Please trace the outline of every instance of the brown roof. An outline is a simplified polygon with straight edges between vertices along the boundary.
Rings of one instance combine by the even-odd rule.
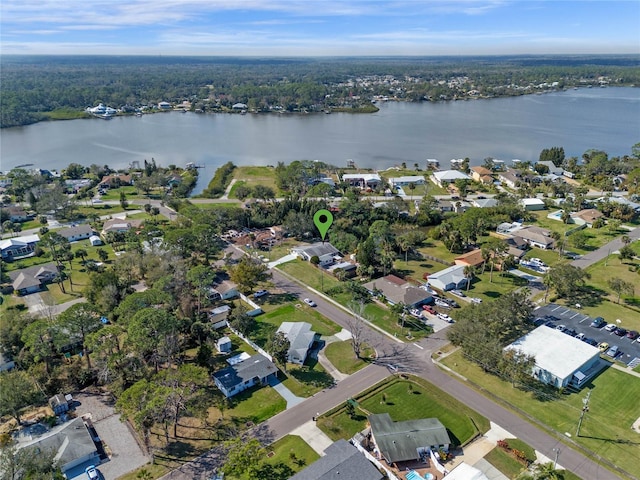
[[[584,209],[571,215],[571,217],[576,217],[580,218],[586,222],[591,223],[600,218],[604,217],[603,213],[595,209]]]
[[[117,179],[124,183],[128,183],[130,184],[132,179],[131,175],[121,174],[117,174],[119,175],[109,175],[103,176],[102,180],[101,180],[100,184],[109,183],[113,180]]]
[[[481,249],[476,249],[455,258],[456,265],[467,265],[474,266],[481,265],[484,261]]]
[[[485,175],[491,175],[492,173],[492,171],[482,166],[473,166],[475,167],[471,167],[471,169],[472,171],[477,173],[482,176]]]

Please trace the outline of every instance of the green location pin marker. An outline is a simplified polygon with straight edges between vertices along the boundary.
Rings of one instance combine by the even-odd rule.
[[[318,229],[324,242],[326,235],[328,230],[332,224],[333,220],[333,216],[331,212],[325,209],[322,209],[317,211],[314,215],[314,223]]]

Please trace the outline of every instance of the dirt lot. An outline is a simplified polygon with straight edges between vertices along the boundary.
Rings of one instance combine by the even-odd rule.
[[[107,451],[110,455],[110,459],[101,464],[99,468],[106,480],[115,479],[145,464],[149,461],[138,443],[134,434],[128,425],[120,420],[120,415],[114,411],[113,400],[110,396],[97,392],[86,392],[74,394],[74,398],[77,402],[75,408],[76,412],[79,416],[89,414],[98,434],[105,445]]]

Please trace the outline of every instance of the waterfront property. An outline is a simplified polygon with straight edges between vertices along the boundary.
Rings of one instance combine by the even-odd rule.
[[[361,173],[363,174],[343,174],[342,181],[347,183],[351,186],[358,187],[362,189],[372,188],[376,188],[382,181],[381,177],[377,174]]]
[[[407,186],[411,184],[418,185],[425,185],[425,180],[424,176],[414,175],[416,176],[404,176],[392,178],[389,178],[389,182],[392,188],[395,187],[400,187]]]
[[[455,183],[456,180],[472,180],[469,176],[457,170],[445,170],[433,172],[432,176],[430,177],[433,183],[443,188],[445,188],[451,184]]]

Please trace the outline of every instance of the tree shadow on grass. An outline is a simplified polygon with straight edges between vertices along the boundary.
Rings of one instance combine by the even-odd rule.
[[[174,457],[181,458],[189,457],[194,455],[196,451],[194,447],[188,443],[181,441],[177,440],[169,443],[164,449],[167,454]]]
[[[280,305],[299,301],[299,298],[297,294],[289,293],[284,293],[280,294],[269,294],[264,302],[265,303],[271,305]]]
[[[497,298],[502,296],[502,293],[494,291],[488,291],[484,293],[484,295],[490,298]]]

